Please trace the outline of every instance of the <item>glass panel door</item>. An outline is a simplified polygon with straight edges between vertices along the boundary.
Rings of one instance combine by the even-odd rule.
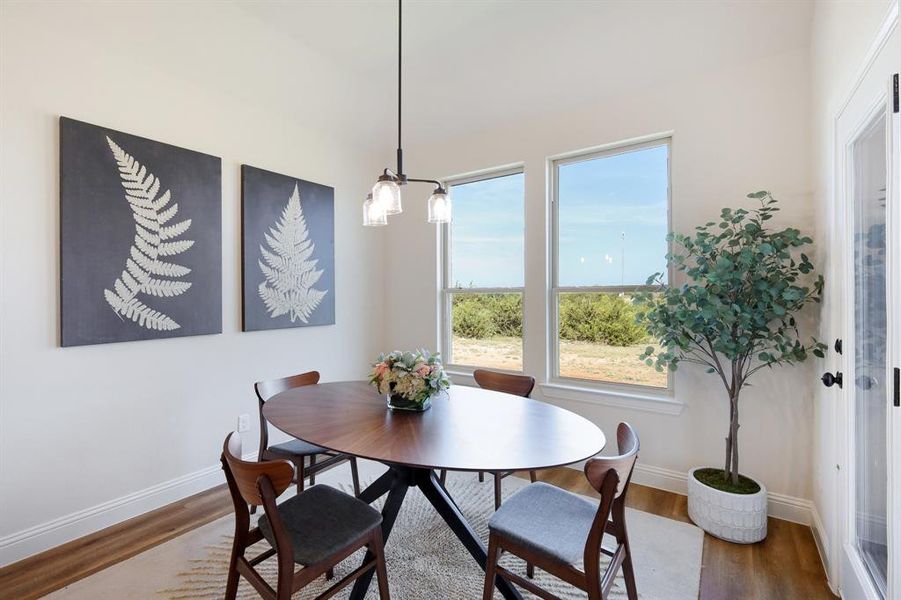
[[[887,378],[886,214],[886,143],[885,114],[881,112],[854,142],[851,149],[852,182],[854,221],[854,335],[853,380],[849,384],[853,404],[854,434],[854,523],[855,535],[853,541],[870,578],[885,598],[886,593],[888,562],[887,529],[887,452],[886,439],[888,411]]]

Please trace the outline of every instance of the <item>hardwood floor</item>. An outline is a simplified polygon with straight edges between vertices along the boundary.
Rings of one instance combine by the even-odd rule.
[[[232,510],[227,490],[223,485],[0,569],[0,600],[27,600],[40,597],[223,516]],[[703,600],[807,600],[836,598],[829,590],[812,534],[808,527],[770,518],[767,539],[756,545],[736,545],[705,535],[699,598]],[[686,497],[632,483],[627,504],[632,508],[689,523]],[[585,495],[596,495],[581,472],[573,469],[560,468],[539,472],[540,479]],[[516,474],[528,479],[528,473]]]
[[[0,600],[27,600],[38,598],[212,521],[233,511],[227,488],[225,484],[46,551],[0,569]]]

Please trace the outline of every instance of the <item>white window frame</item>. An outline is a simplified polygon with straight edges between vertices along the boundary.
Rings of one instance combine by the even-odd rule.
[[[440,227],[440,268],[439,331],[441,355],[446,359],[453,359],[452,346],[453,340],[451,310],[452,306],[452,295],[457,294],[485,294],[518,293],[523,297],[523,311],[525,311],[525,287],[453,287],[451,262],[452,256],[451,222]],[[442,183],[453,199],[451,187],[518,174],[525,174],[524,164],[518,163],[513,165],[509,165],[443,178]],[[464,365],[448,361],[444,364],[450,373],[471,375],[474,370],[482,368],[513,373],[523,373],[522,367],[516,371],[476,365]],[[525,353],[525,317],[523,313],[523,357]],[[523,246],[523,272],[525,276],[525,246]],[[525,192],[522,199],[522,209],[525,216]],[[522,238],[525,245],[525,224]]]
[[[555,156],[548,159],[548,184],[551,222],[549,262],[549,279],[547,303],[548,309],[548,333],[547,364],[550,386],[612,393],[617,395],[651,399],[655,398],[674,399],[674,377],[672,372],[667,372],[667,387],[659,387],[636,384],[560,376],[559,371],[559,297],[561,293],[576,292],[624,293],[659,289],[659,286],[634,285],[620,286],[559,286],[559,166],[619,155],[639,150],[663,146],[667,146],[667,232],[672,231],[672,132],[664,132]],[[672,283],[673,269],[667,266],[667,281]],[[668,243],[667,252],[672,247]]]

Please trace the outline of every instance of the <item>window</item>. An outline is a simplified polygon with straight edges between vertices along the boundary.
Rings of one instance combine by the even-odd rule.
[[[634,293],[656,289],[645,284],[649,276],[660,271],[668,279],[665,255],[668,249],[666,238],[669,227],[669,138],[560,159],[552,163],[554,224],[551,303],[551,376],[557,379],[570,379],[662,389],[669,387],[668,373],[659,373],[639,360],[638,356],[645,347],[654,344],[643,328],[635,322]]]
[[[443,351],[445,362],[454,366],[481,367],[514,371],[522,371],[523,341],[522,335],[524,268],[524,176],[521,168],[448,182],[453,205],[453,222],[443,229]]]

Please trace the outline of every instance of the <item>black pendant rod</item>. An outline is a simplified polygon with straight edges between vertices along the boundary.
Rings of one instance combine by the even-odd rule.
[[[382,179],[390,179],[395,181],[400,185],[404,185],[409,182],[424,183],[430,183],[436,185],[436,192],[441,193],[446,193],[445,189],[439,181],[431,179],[408,178],[404,173],[403,168],[402,131],[402,0],[398,0],[398,82],[397,139],[397,168],[396,172],[391,172],[389,168],[384,169]]]
[[[398,131],[397,154],[397,165],[398,175],[403,175],[402,131],[401,125],[402,121],[402,0],[398,0]]]

